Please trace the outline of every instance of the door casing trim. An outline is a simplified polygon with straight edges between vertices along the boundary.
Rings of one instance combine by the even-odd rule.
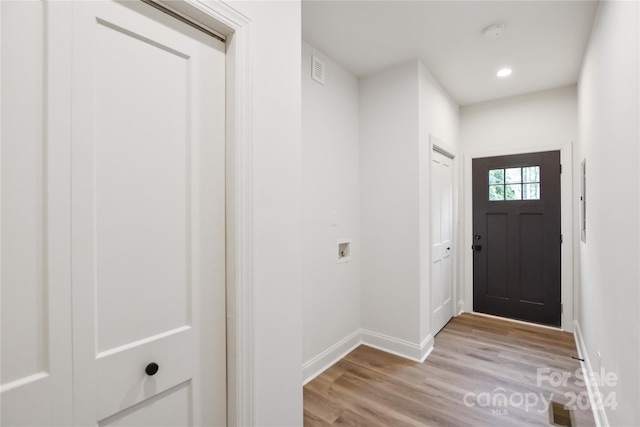
[[[561,319],[561,329],[568,332],[573,332],[574,326],[573,319],[574,302],[573,267],[573,247],[574,243],[573,216],[573,181],[572,177],[573,155],[573,141],[566,144],[561,144],[524,148],[505,149],[494,151],[484,151],[465,153],[463,169],[463,222],[461,252],[463,288],[460,295],[465,299],[459,301],[459,306],[463,307],[462,311],[473,312],[473,258],[469,249],[473,238],[472,185],[472,160],[477,158],[524,154],[548,151],[560,151],[562,169],[561,184],[561,232],[564,236],[561,251],[561,300],[563,308]]]
[[[252,106],[251,71],[252,49],[252,23],[250,18],[219,0],[151,0],[156,3],[193,22],[225,37],[226,41],[226,226],[227,360],[227,425],[234,426],[254,425],[253,320],[253,251],[252,208],[253,200],[252,177],[252,125],[251,116]]]

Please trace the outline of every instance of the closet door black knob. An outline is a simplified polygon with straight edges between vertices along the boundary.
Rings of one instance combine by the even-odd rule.
[[[145,371],[147,375],[152,376],[156,374],[157,373],[159,369],[159,365],[155,363],[151,363],[146,366]]]

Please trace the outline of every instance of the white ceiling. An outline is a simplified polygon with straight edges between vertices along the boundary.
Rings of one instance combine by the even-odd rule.
[[[303,38],[354,74],[360,77],[412,59],[419,59],[461,106],[509,96],[559,87],[576,83],[597,6],[597,1],[425,1],[326,1],[304,0],[302,6],[302,30]],[[505,24],[503,36],[493,39],[484,38],[482,30],[495,23]],[[505,78],[496,78],[496,71],[505,67],[513,68],[513,74]]]

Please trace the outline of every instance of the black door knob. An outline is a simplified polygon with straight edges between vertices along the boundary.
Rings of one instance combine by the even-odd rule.
[[[151,363],[146,366],[145,371],[147,375],[152,376],[156,374],[157,373],[159,369],[159,365],[155,363]]]

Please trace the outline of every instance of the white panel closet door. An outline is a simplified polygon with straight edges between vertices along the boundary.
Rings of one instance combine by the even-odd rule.
[[[72,260],[76,423],[82,425],[180,425],[226,425],[225,276],[225,154],[224,150],[225,75],[224,44],[141,2],[90,2],[74,2],[72,153]],[[155,375],[148,375],[144,369],[153,362],[160,367]]]
[[[432,154],[431,175],[431,222],[432,260],[431,269],[432,327],[433,335],[440,331],[453,316],[452,275],[452,262],[453,246],[452,242],[453,226],[453,186],[452,159],[434,150]]]
[[[1,58],[1,259],[1,315],[0,426],[32,425],[68,425],[72,423],[72,408],[70,248],[69,128],[70,100],[70,6],[67,2],[53,3],[38,1],[0,1]]]

